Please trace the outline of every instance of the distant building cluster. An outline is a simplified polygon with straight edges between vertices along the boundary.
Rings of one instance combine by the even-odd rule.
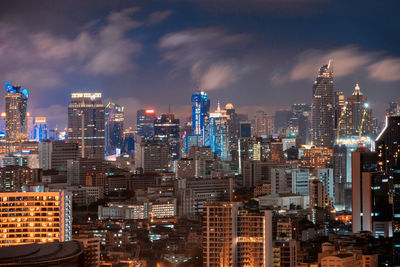
[[[400,266],[400,106],[399,102],[390,103],[384,125],[375,118],[369,100],[357,82],[351,96],[346,97],[344,92],[335,90],[333,60],[319,69],[311,91],[310,103],[293,103],[291,107],[274,111],[258,110],[251,114],[239,114],[232,103],[213,102],[206,91],[195,91],[189,99],[192,113],[183,120],[171,112],[161,113],[149,106],[137,110],[136,125],[126,126],[124,115],[127,107],[111,102],[106,105],[100,92],[76,92],[71,94],[66,129],[50,129],[45,116],[30,116],[28,89],[6,82],[5,109],[0,118],[0,267],[26,262],[26,266],[35,266],[35,260],[45,266],[149,266],[173,264],[189,264],[193,266],[280,266],[284,267],[379,266]],[[19,245],[13,252],[9,247]]]

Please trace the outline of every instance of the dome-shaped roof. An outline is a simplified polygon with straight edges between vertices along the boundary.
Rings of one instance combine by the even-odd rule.
[[[226,110],[230,110],[235,108],[234,107],[232,103],[227,103],[225,107]]]

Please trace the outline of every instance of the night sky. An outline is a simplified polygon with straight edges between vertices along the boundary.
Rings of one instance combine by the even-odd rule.
[[[190,114],[190,96],[198,88],[208,91],[213,111],[218,99],[223,104],[231,101],[239,113],[251,113],[260,108],[270,112],[280,108],[286,108],[296,102],[311,103],[313,81],[320,66],[333,58],[335,75],[335,89],[344,91],[348,97],[358,81],[362,91],[367,96],[378,119],[382,120],[388,102],[396,100],[400,97],[400,1],[258,0],[115,1],[87,1],[34,1],[2,0],[0,4],[0,67],[1,97],[4,94],[4,81],[17,83],[30,90],[29,112],[35,116],[47,116],[51,126],[65,127],[70,93],[79,91],[102,92],[105,105],[109,100],[124,105],[126,110],[127,126],[133,124],[137,108],[155,107],[158,114],[168,111],[168,105],[180,118]],[[0,109],[4,109],[4,102],[2,97]]]

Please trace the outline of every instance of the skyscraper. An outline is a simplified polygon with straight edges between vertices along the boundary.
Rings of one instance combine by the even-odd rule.
[[[196,134],[203,136],[203,144],[207,144],[206,140],[207,136],[206,129],[210,111],[210,101],[206,92],[202,91],[200,92],[196,92],[196,93],[192,95],[191,99],[192,105],[192,125],[193,133]]]
[[[371,152],[367,147],[360,147],[354,152],[352,152],[352,227],[353,233],[357,233],[361,231],[368,231],[373,233],[376,237],[381,236],[387,237],[392,235],[392,214],[393,208],[390,200],[389,187],[389,176],[382,172],[378,172],[377,156],[378,156],[376,152]]]
[[[117,151],[121,152],[123,145],[123,138],[124,116],[124,107],[114,103],[109,102],[105,109],[105,150],[107,155],[117,154]]]
[[[265,136],[272,136],[274,131],[273,126],[273,116],[271,115],[266,114],[263,110],[260,110],[256,111],[254,135],[258,137]]]
[[[209,130],[209,141],[213,152],[219,157],[223,160],[230,160],[229,145],[229,128],[228,123],[229,115],[226,114],[226,110],[221,110],[218,102],[218,106],[216,112],[210,113]]]
[[[148,109],[142,109],[137,111],[137,134],[138,136],[146,138],[151,137],[154,135],[154,120],[156,119],[155,110],[150,108]]]
[[[334,110],[333,83],[333,64],[331,59],[328,64],[321,67],[317,77],[314,83],[313,89],[312,108],[311,114],[312,124],[312,141],[315,146],[320,147],[326,147],[331,148],[333,147],[334,135],[333,126],[334,128]]]
[[[27,89],[21,89],[21,86],[13,86],[10,82],[6,82],[5,86],[6,88],[5,101],[6,123],[6,137],[7,141],[14,142],[22,140],[27,138],[27,129],[26,124],[27,120],[27,110],[29,94]]]
[[[160,138],[160,139],[168,141],[170,148],[170,154],[171,160],[176,160],[180,158],[180,139],[179,141],[180,135],[180,123],[179,119],[175,119],[175,114],[169,113],[167,114],[162,114],[159,118],[154,121],[154,134],[155,138]]]
[[[400,146],[400,116],[386,116],[386,125],[383,131],[378,136],[376,140],[376,151],[378,154],[378,170],[383,172],[394,180],[391,190],[387,193],[393,192],[393,242],[394,242],[393,247],[394,251],[393,260],[394,258],[393,266],[400,266],[400,162],[399,158]]]
[[[105,121],[104,106],[102,102],[102,93],[71,93],[71,101],[68,108],[68,142],[78,142],[80,154],[82,158],[104,158],[105,135],[104,130]]]
[[[358,84],[356,84],[355,89],[351,96],[347,98],[344,113],[342,117],[338,128],[340,132],[339,137],[344,138],[355,136],[370,136],[375,134],[374,129],[372,115],[372,111],[367,102],[367,97],[363,95]]]

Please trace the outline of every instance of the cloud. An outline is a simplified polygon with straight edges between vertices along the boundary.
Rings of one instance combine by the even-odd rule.
[[[150,14],[146,20],[146,25],[148,26],[156,24],[161,22],[165,20],[171,15],[175,12],[172,10],[166,10],[164,11],[157,11]]]
[[[347,76],[367,66],[373,59],[376,53],[361,51],[357,46],[348,46],[326,51],[320,50],[309,50],[302,53],[298,56],[296,62],[287,74],[282,75],[280,74],[274,74],[271,80],[271,83],[277,85],[290,82],[315,78],[318,69],[323,65],[328,63],[331,58],[333,60],[334,72],[335,77],[339,78]]]
[[[134,71],[136,67],[133,59],[141,50],[142,45],[126,36],[128,32],[144,24],[133,19],[132,16],[139,8],[127,8],[120,11],[112,11],[104,20],[104,25],[93,29],[98,23],[94,23],[90,26],[85,27],[72,38],[44,31],[36,32],[27,32],[21,27],[0,22],[0,55],[2,62],[0,69],[0,76],[6,79],[17,82],[23,86],[36,89],[51,88],[62,85],[66,76],[70,72],[81,74],[115,76]]]
[[[241,54],[236,53],[241,46],[248,43],[250,39],[249,35],[239,34],[231,34],[221,28],[214,27],[208,28],[201,28],[186,30],[170,33],[162,37],[159,41],[158,46],[162,53],[162,63],[168,62],[172,64],[172,68],[170,72],[170,77],[174,78],[180,74],[189,72],[194,82],[204,90],[213,90],[223,88],[236,81],[238,76],[247,69],[247,63],[242,62]]]
[[[379,81],[388,82],[400,81],[400,58],[387,58],[373,64],[368,67],[369,75],[370,78],[375,79]]]
[[[244,1],[236,0],[189,0],[195,3],[201,7],[211,11],[215,11],[227,13],[253,13],[251,14],[270,13],[276,15],[294,15],[296,16],[306,14],[313,14],[321,12],[322,8],[320,7],[324,4],[329,3],[329,0],[248,0]]]
[[[237,72],[232,66],[223,64],[217,64],[212,66],[202,75],[199,86],[201,88],[205,88],[208,90],[212,90],[220,88],[224,88],[233,83],[237,80]]]

